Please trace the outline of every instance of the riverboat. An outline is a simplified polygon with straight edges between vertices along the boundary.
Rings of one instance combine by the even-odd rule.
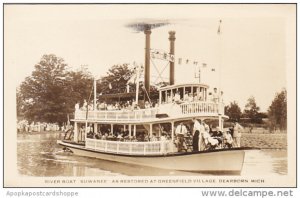
[[[243,166],[245,152],[243,148],[223,148],[222,143],[217,148],[211,149],[193,150],[190,142],[192,134],[192,127],[189,128],[189,137],[185,137],[186,150],[183,151],[178,149],[175,144],[177,140],[175,129],[179,123],[183,123],[188,126],[192,126],[192,120],[217,120],[219,130],[223,131],[223,123],[224,119],[228,118],[224,113],[224,105],[221,100],[215,101],[209,100],[209,86],[202,83],[174,84],[174,61],[170,59],[170,85],[158,88],[158,99],[156,105],[146,106],[147,102],[151,102],[149,96],[150,92],[149,85],[150,59],[150,36],[151,32],[148,28],[143,32],[146,34],[145,65],[144,100],[140,100],[138,87],[135,102],[139,101],[141,108],[137,109],[105,110],[100,110],[96,108],[95,99],[94,100],[94,110],[84,110],[76,109],[74,119],[70,120],[74,123],[73,135],[71,140],[58,140],[58,144],[77,155],[102,159],[111,161],[173,170],[203,172],[224,173],[230,173],[239,174]],[[175,31],[169,31],[170,49],[170,54],[174,57],[174,51]],[[189,95],[195,96],[193,100],[185,99]],[[93,131],[92,133],[82,133],[83,129]],[[126,137],[122,136],[118,137],[118,133],[125,134]],[[97,137],[97,133],[102,133],[102,137]],[[106,131],[105,136],[102,131]]]

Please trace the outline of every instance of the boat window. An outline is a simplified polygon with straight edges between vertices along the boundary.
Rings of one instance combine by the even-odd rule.
[[[184,91],[183,90],[185,89],[181,88],[178,88],[178,89],[180,96],[181,101],[182,100],[184,95]]]
[[[166,100],[167,103],[172,103],[172,99],[171,90],[167,90],[167,100],[166,98],[167,102]]]
[[[165,91],[161,91],[161,102],[164,103],[166,102],[166,92]]]
[[[185,92],[189,94],[190,92],[191,94],[191,87],[185,87]]]

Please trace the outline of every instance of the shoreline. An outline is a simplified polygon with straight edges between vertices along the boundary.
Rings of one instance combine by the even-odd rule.
[[[283,149],[287,150],[287,134],[285,133],[242,133],[241,142],[241,147],[252,147],[262,149],[277,149],[281,150]],[[20,132],[16,134],[21,135],[31,135],[50,134],[60,134],[65,132],[63,131],[43,131],[41,132]]]
[[[32,135],[47,134],[62,133],[66,133],[63,131],[43,131],[39,132],[17,132],[18,135]]]
[[[246,147],[254,147],[262,149],[281,149],[279,150],[285,149],[286,151],[287,147],[287,134],[285,133],[242,133],[241,142],[241,146]]]

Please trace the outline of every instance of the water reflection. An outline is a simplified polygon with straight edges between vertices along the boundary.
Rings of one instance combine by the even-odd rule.
[[[251,175],[283,175],[287,174],[287,151],[285,150],[274,150],[269,149],[265,150],[256,150],[246,151],[246,155],[243,168],[241,175],[246,175],[244,176]]]
[[[196,173],[161,169],[127,164],[107,161],[98,159],[78,156],[68,153],[62,151],[61,147],[56,144],[56,140],[61,138],[63,134],[57,133],[49,133],[45,134],[33,134],[35,135],[18,134],[17,147],[17,159],[19,175],[36,176],[88,176],[115,176],[119,175],[140,176],[167,176],[180,175],[189,176],[202,175],[204,174]],[[245,161],[241,175],[282,175],[287,174],[287,154],[286,150],[253,150],[249,151],[246,151]]]

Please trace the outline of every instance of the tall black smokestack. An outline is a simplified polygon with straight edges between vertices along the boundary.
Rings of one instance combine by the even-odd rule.
[[[147,96],[147,93],[150,94],[150,41],[151,27],[149,26],[150,27],[145,27],[145,28],[144,32],[146,37],[145,48],[145,76],[144,81],[145,89],[147,92],[146,94],[145,92],[144,98],[145,100],[149,100]]]
[[[170,47],[170,56],[171,54],[174,58],[175,50],[175,31],[169,31],[169,35]],[[174,83],[175,67],[174,69],[175,59],[172,60],[174,61],[170,61],[170,75],[169,79],[170,81],[170,85],[173,85]]]

